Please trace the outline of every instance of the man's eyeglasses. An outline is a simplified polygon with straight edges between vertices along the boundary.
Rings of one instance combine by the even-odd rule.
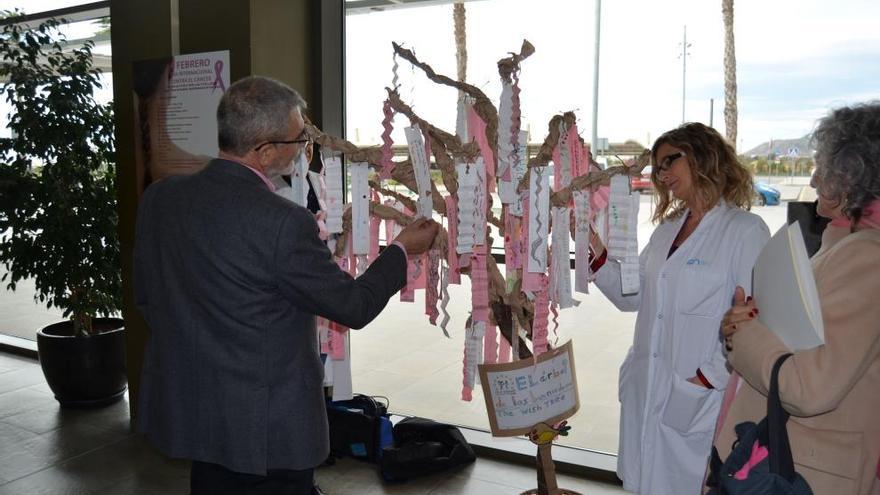
[[[299,137],[297,139],[289,140],[267,141],[261,144],[254,148],[254,151],[259,151],[263,147],[270,144],[274,145],[283,144],[298,144],[307,143],[311,144],[314,140],[310,137],[303,138]],[[302,134],[299,135],[302,136]]]
[[[668,155],[660,160],[660,162],[655,166],[654,170],[655,172],[664,171],[668,171],[671,167],[674,162],[680,158],[687,155],[683,152],[680,151],[675,153]]]

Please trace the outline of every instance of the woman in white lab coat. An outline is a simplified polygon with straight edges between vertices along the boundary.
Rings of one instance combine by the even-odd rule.
[[[680,495],[699,494],[722,396],[729,376],[720,333],[720,319],[731,306],[736,285],[750,291],[752,266],[770,234],[766,225],[757,215],[748,212],[753,194],[751,174],[737,160],[734,148],[715,130],[700,123],[687,123],[658,137],[652,149],[652,178],[657,196],[653,220],[660,223],[640,256],[640,291],[636,294],[622,296],[620,266],[610,259],[597,271],[596,285],[621,311],[638,311],[633,343],[619,371],[619,397],[621,404],[619,455],[617,472],[626,490],[643,494]],[[605,255],[603,244],[595,235],[590,243],[600,262]]]

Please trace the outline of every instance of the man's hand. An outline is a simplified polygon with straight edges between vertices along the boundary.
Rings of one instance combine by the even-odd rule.
[[[440,225],[436,222],[429,219],[421,218],[416,220],[402,230],[399,235],[395,238],[395,242],[400,242],[404,247],[408,256],[422,254],[433,244],[434,239],[439,231]]]

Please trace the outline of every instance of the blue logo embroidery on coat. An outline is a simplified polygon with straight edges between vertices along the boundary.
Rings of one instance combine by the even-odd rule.
[[[692,258],[688,260],[687,260],[686,264],[689,265],[705,265],[707,264],[704,260],[696,258]]]

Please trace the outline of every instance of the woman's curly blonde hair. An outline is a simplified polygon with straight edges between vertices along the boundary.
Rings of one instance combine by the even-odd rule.
[[[654,164],[651,177],[656,193],[655,199],[656,207],[652,220],[656,223],[675,218],[682,214],[686,208],[683,201],[673,197],[664,183],[660,181],[657,151],[662,144],[668,144],[685,152],[695,191],[702,203],[709,209],[718,204],[721,199],[740,208],[750,209],[753,196],[753,181],[751,173],[739,162],[734,147],[723,138],[716,130],[701,123],[686,123],[675,129],[666,132],[655,141],[652,148],[652,160]]]

